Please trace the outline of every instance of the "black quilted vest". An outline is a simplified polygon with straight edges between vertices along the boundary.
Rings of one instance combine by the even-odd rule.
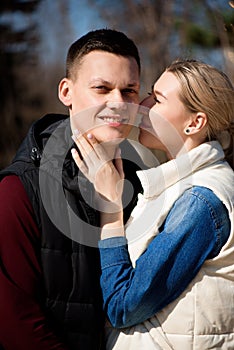
[[[100,271],[99,252],[97,246],[99,235],[99,213],[95,208],[94,199],[95,195],[93,187],[85,177],[79,172],[70,155],[70,149],[73,143],[70,130],[69,117],[62,115],[49,114],[33,124],[27,136],[20,147],[11,165],[0,173],[1,178],[10,174],[16,174],[22,182],[34,209],[35,216],[41,235],[41,240],[35,249],[38,253],[42,268],[42,278],[37,297],[46,315],[51,327],[57,335],[71,349],[78,350],[94,350],[102,348],[101,342],[104,322],[101,291],[99,283]],[[141,190],[141,186],[135,171],[145,167],[132,146],[125,140],[121,145],[125,176],[129,181],[126,186],[131,186],[124,191],[125,195],[126,208],[124,213],[126,221],[136,203],[137,195]]]

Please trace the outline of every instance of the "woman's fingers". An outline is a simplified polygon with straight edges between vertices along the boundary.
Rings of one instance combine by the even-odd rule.
[[[95,164],[99,163],[102,164],[109,161],[110,160],[105,150],[102,145],[98,143],[95,137],[90,133],[89,133],[85,136],[80,134],[78,137],[73,138],[82,156],[86,163],[88,162],[91,165],[90,163]]]
[[[92,147],[95,152],[96,157],[100,159],[99,160],[103,162],[111,160],[109,158],[108,160],[107,154],[102,145],[103,144],[99,144],[94,136],[90,133],[88,133],[87,136],[88,141]],[[93,155],[91,152],[91,156]]]
[[[72,136],[72,138],[78,147],[79,153],[75,150],[72,150],[72,154],[74,161],[75,159],[76,164],[88,179],[93,183],[95,183],[96,174],[105,162],[102,158],[99,157],[99,153],[98,151],[99,145],[95,138],[92,134],[88,134],[85,136],[76,132]]]
[[[122,159],[120,158],[116,158],[115,161],[115,166],[119,174],[121,179],[124,179],[124,175],[123,166]]]
[[[89,158],[94,160],[95,161],[96,161],[98,156],[98,152],[96,152],[96,148],[98,145],[98,143],[94,136],[90,133],[87,134],[86,137],[84,135],[80,134],[74,132],[74,133],[72,136],[73,139],[79,149],[80,152],[83,158],[84,158],[87,162]]]
[[[124,175],[121,157],[120,158],[120,153],[117,152],[115,161],[109,158],[103,146],[99,144],[93,135],[89,134],[85,136],[81,135],[75,136],[73,134],[73,138],[78,148],[79,152],[72,148],[72,155],[74,160],[79,168],[88,179],[93,183],[96,190],[98,192],[110,201],[115,202],[121,200],[122,186],[122,180],[124,179]]]
[[[74,141],[79,149],[83,158],[87,158],[86,157],[92,150],[92,146],[90,144],[82,134],[77,134],[74,133],[72,137]]]
[[[80,157],[76,149],[74,148],[71,149],[72,156],[77,166],[82,172],[85,175],[87,175],[88,170],[86,165],[82,159]]]

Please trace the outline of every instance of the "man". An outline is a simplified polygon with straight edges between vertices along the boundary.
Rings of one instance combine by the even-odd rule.
[[[1,173],[0,194],[0,263],[0,346],[8,350],[87,349],[93,350],[101,348],[103,323],[102,298],[99,283],[100,274],[99,255],[96,242],[99,234],[99,212],[96,207],[97,198],[92,185],[77,169],[71,155],[72,140],[71,135],[78,129],[85,133],[97,125],[92,131],[98,141],[110,147],[126,138],[131,128],[130,117],[135,114],[125,107],[138,104],[140,63],[138,52],[134,43],[122,33],[107,28],[88,33],[72,44],[68,52],[66,77],[59,83],[59,98],[69,110],[69,116],[49,114],[33,124],[11,165]],[[131,186],[125,189],[126,208],[125,213],[125,222],[129,216],[141,187],[135,174],[136,170],[143,166],[133,147],[126,140],[121,145],[125,176]]]

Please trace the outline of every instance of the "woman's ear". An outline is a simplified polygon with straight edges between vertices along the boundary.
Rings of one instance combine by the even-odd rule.
[[[70,88],[70,82],[67,78],[63,78],[60,82],[58,88],[58,96],[60,100],[65,106],[70,107],[72,102]]]
[[[207,117],[205,113],[203,112],[199,112],[195,114],[187,127],[186,126],[185,133],[188,134],[194,134],[202,131],[207,124]]]

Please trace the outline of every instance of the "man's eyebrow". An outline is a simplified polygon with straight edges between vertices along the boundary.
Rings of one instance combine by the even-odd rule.
[[[98,77],[93,79],[90,81],[90,84],[99,83],[104,84],[108,84],[109,85],[112,83],[101,78]]]
[[[140,83],[136,81],[136,83],[134,80],[133,82],[128,84],[127,86],[131,87],[134,86],[140,86]]]
[[[108,85],[112,85],[113,83],[109,81],[107,81],[101,78],[98,77],[93,79],[89,82],[90,85],[99,83],[100,84]],[[129,83],[125,86],[131,87],[135,87],[135,86],[139,87],[140,85],[141,84],[137,81],[133,81]]]

